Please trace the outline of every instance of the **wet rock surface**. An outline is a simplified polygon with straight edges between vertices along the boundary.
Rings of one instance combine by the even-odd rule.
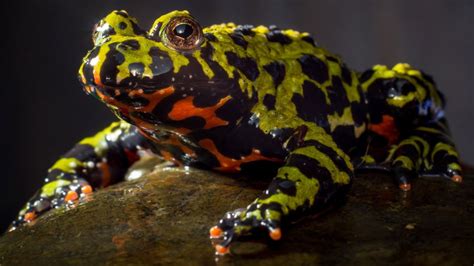
[[[276,243],[256,242],[238,243],[232,246],[233,255],[216,258],[208,236],[208,230],[227,211],[246,206],[264,189],[268,181],[257,181],[242,177],[237,179],[210,172],[192,169],[188,172],[181,168],[160,168],[140,179],[121,183],[95,193],[91,199],[73,208],[55,210],[37,220],[35,224],[21,228],[0,238],[0,265],[66,264],[214,264],[261,265],[289,264],[296,265],[359,264],[472,265],[474,261],[474,173],[471,169],[465,175],[464,183],[458,184],[439,178],[420,178],[415,181],[411,192],[403,193],[396,188],[389,177],[381,174],[366,174],[357,176],[345,203],[319,216],[306,218],[290,226],[284,231],[282,240]]]

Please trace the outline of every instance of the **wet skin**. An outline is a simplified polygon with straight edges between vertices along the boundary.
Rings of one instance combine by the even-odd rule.
[[[150,151],[176,164],[228,172],[276,170],[276,175],[262,195],[245,208],[229,212],[210,230],[211,237],[218,239],[215,249],[220,254],[227,253],[232,242],[242,236],[265,230],[271,239],[278,240],[282,235],[281,226],[304,214],[325,208],[330,201],[344,196],[357,170],[379,169],[391,172],[397,185],[406,192],[411,189],[411,180],[420,175],[437,175],[458,182],[462,180],[458,154],[450,137],[443,110],[444,100],[430,76],[405,64],[397,64],[392,69],[379,64],[360,74],[347,67],[340,58],[317,45],[308,33],[263,26],[220,24],[204,28],[186,11],[174,11],[158,18],[149,31],[141,30],[136,20],[123,11],[114,11],[96,25],[93,35],[94,46],[84,58],[79,70],[79,78],[86,92],[106,104],[121,119],[95,135],[81,141],[50,168],[44,185],[26,205],[12,225],[11,230],[31,221],[48,210],[73,202],[87,196],[94,190],[123,180],[127,168],[141,157],[142,151]]]

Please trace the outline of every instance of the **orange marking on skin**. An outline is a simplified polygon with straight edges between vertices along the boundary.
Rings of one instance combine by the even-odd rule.
[[[172,162],[176,165],[181,166],[183,165],[180,161],[176,160],[176,159],[173,155],[173,154],[169,152],[164,150],[160,150],[160,153],[165,160],[168,161]]]
[[[281,230],[280,228],[276,228],[276,229],[270,231],[269,234],[270,238],[275,241],[280,240],[282,235]]]
[[[171,86],[166,88],[162,89],[150,94],[145,94],[142,89],[136,90],[136,94],[148,100],[149,104],[145,106],[136,108],[134,108],[143,112],[152,112],[155,107],[165,98],[174,93],[175,90],[173,86]]]
[[[35,212],[31,211],[33,212],[28,212],[24,215],[24,219],[26,222],[30,222],[34,220],[36,217],[36,216]]]
[[[267,161],[282,162],[282,159],[276,158],[270,158],[262,155],[258,149],[252,149],[252,151],[249,155],[241,157],[240,159],[236,159],[227,157],[218,151],[218,150],[214,143],[211,139],[204,139],[199,141],[199,145],[210,152],[216,157],[221,166],[215,169],[225,172],[236,172],[240,171],[240,164],[255,161],[263,160]]]
[[[171,111],[168,115],[170,119],[178,121],[191,117],[195,116],[203,118],[206,122],[204,129],[208,129],[219,126],[228,124],[228,122],[218,117],[215,112],[228,101],[233,97],[227,96],[219,100],[217,104],[213,106],[201,108],[195,106],[193,102],[195,96],[189,96],[175,103]]]
[[[192,130],[185,128],[179,128],[175,129],[176,132],[182,135],[185,135],[191,132]]]
[[[450,178],[455,182],[460,183],[464,180],[463,179],[462,176],[458,175],[455,175]]]
[[[408,191],[411,190],[411,184],[405,183],[402,184],[401,185],[400,183],[399,188],[404,191]]]
[[[221,255],[229,253],[229,248],[227,247],[225,247],[221,245],[216,245],[215,248],[217,253]]]
[[[91,194],[93,191],[92,187],[89,185],[85,185],[87,186],[84,186],[81,188],[81,192],[87,195],[87,194]]]
[[[94,82],[97,86],[101,86],[103,85],[101,81],[100,74],[100,67],[98,70],[98,67],[94,67],[93,72]]]
[[[176,135],[172,135],[167,139],[159,142],[162,144],[167,144],[175,146],[179,148],[185,153],[192,157],[196,157],[196,155],[195,151],[185,145],[180,141]]]
[[[145,106],[135,107],[122,103],[107,95],[103,93],[98,89],[96,90],[97,94],[102,101],[112,106],[119,108],[122,112],[126,111],[127,112],[134,110],[136,110],[149,113],[153,111],[153,110],[162,100],[170,95],[175,91],[173,86],[169,86],[171,87],[164,88],[150,94],[145,94],[143,89],[134,89],[129,91],[128,94],[131,97],[139,96],[145,98],[150,102]],[[116,89],[114,93],[116,97],[121,93],[128,93],[125,91],[117,91]]]
[[[133,151],[128,149],[124,149],[124,152],[126,156],[129,163],[131,164],[139,160],[140,158],[140,157],[137,152],[138,151]]]
[[[98,166],[102,173],[102,179],[101,186],[103,187],[107,187],[110,183],[111,179],[111,175],[110,168],[108,164],[104,162],[102,162],[98,164]]]
[[[374,132],[384,137],[388,140],[390,144],[392,144],[396,142],[399,136],[399,132],[395,124],[394,119],[392,116],[388,115],[383,115],[382,118],[382,122],[378,124],[369,124],[369,129]]]
[[[210,229],[210,237],[213,238],[217,238],[221,236],[223,232],[218,226],[215,226]]]
[[[85,86],[83,87],[85,92],[91,94],[93,91],[94,90],[93,87],[89,86]]]
[[[68,191],[68,192],[65,197],[64,200],[67,201],[72,201],[77,200],[79,196],[78,195],[75,191]]]

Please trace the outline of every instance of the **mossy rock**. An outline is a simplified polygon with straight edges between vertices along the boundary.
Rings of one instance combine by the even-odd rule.
[[[123,182],[93,194],[90,200],[68,210],[57,209],[38,219],[35,223],[0,237],[0,265],[103,264],[215,264],[216,258],[218,264],[259,265],[292,264],[296,265],[361,264],[472,265],[474,258],[474,183],[472,171],[468,171],[463,184],[458,184],[439,178],[420,178],[415,181],[411,192],[403,193],[393,184],[390,177],[380,174],[361,175],[356,178],[345,203],[317,217],[308,217],[288,227],[281,240],[275,243],[257,242],[238,243],[232,246],[233,254],[225,257],[216,257],[208,235],[209,228],[217,222],[226,211],[244,207],[254,199],[269,182],[244,177],[234,178],[203,170],[161,167],[138,180]]]

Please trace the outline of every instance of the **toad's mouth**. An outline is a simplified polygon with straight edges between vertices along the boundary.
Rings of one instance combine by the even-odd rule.
[[[87,95],[91,95],[110,106],[125,111],[132,111],[151,112],[162,100],[175,92],[174,86],[169,86],[157,89],[141,88],[115,87],[106,87],[89,85],[85,85],[83,88]]]

